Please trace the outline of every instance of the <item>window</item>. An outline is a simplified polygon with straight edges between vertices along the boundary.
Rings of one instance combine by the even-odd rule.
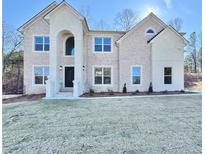
[[[155,34],[155,30],[151,28],[149,28],[148,30],[147,28],[146,34],[149,35],[154,35]]]
[[[132,67],[132,84],[141,84],[141,67]]]
[[[39,85],[45,85],[46,84],[46,80],[48,80],[49,71],[49,67],[35,66],[34,69],[34,84]]]
[[[172,84],[172,68],[170,67],[165,67],[164,70],[164,84]]]
[[[104,38],[103,41],[103,48],[104,52],[110,52],[111,50],[111,38]]]
[[[49,51],[50,46],[50,42],[49,37],[35,37],[35,51]]]
[[[100,85],[104,84],[102,85],[107,85],[111,84],[111,68],[109,67],[95,67],[94,72],[94,84],[96,85]]]
[[[66,47],[65,51],[66,49],[65,54],[66,55],[70,56],[74,55],[74,37],[69,37],[66,41],[65,47]]]
[[[95,47],[95,52],[111,52],[111,38],[108,38],[96,37],[94,41],[95,41],[95,46],[94,49]]]
[[[95,38],[95,51],[98,52],[102,52],[102,45],[103,47],[102,42],[102,38]]]

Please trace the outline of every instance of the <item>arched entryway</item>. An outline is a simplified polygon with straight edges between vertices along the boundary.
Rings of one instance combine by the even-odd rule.
[[[51,29],[50,35],[52,36],[56,36],[51,38],[51,51],[49,55],[49,60],[50,74],[49,83],[46,89],[47,89],[46,96],[49,97],[62,96],[60,95],[67,96],[71,96],[76,97],[80,96],[83,92],[84,90],[83,75],[83,39],[83,33],[79,32],[75,32],[75,30],[71,31],[72,30],[68,30],[52,31]],[[71,28],[66,28],[69,29],[73,29]]]
[[[57,45],[57,49],[58,65],[59,69],[57,75],[59,80],[56,82],[59,82],[59,91],[62,92],[62,91],[65,92],[69,91],[69,92],[73,91],[74,84],[73,84],[75,72],[74,62],[75,54],[75,39],[74,34],[67,30],[63,30],[58,34],[57,41],[58,41]]]

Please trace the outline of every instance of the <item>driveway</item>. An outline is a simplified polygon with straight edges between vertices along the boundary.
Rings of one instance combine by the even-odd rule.
[[[166,97],[129,98],[118,99],[120,98],[110,99],[84,100],[78,100],[74,101],[68,100],[46,100],[21,103],[7,104],[3,104],[3,152],[6,153],[56,153],[101,153],[105,154],[122,153],[132,154],[145,153],[150,153],[157,154],[161,153],[180,154],[188,153],[190,154],[201,153],[202,144],[201,133],[201,109],[201,96],[179,96],[177,97],[170,96]]]

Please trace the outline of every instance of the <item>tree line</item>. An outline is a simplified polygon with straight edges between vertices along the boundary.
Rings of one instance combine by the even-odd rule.
[[[3,43],[2,54],[3,65],[2,69],[3,75],[2,79],[3,81],[3,85],[2,83],[3,94],[19,94],[23,93],[23,56],[22,43],[23,39],[21,35],[11,26],[4,22],[3,23],[3,28],[2,39]]]

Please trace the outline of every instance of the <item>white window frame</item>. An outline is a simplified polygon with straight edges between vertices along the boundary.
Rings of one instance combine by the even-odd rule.
[[[104,87],[109,86],[107,87],[113,86],[113,66],[111,65],[93,65],[92,72],[92,77],[93,83],[92,81],[94,87],[95,86],[104,86],[102,87],[106,86]],[[103,70],[105,69],[102,69],[102,84],[95,84],[95,68],[111,68],[111,84],[105,84],[103,83],[104,77],[104,71]]]
[[[145,35],[148,36],[154,36],[156,34],[156,30],[152,27],[150,27],[145,30]],[[148,29],[149,31],[150,29],[154,31],[154,33],[153,34],[149,33],[147,33]]]
[[[32,47],[33,51],[33,52],[38,53],[49,53],[50,49],[51,45],[50,47],[51,41],[50,40],[50,36],[46,35],[33,35],[32,39],[33,39]],[[35,38],[38,37],[43,37],[43,50],[41,51],[39,51],[35,50]],[[49,50],[47,51],[44,50],[44,44],[45,45],[44,41],[45,37],[48,37],[49,39]],[[46,44],[47,44],[47,43],[46,42]]]
[[[173,68],[169,66],[165,66],[164,68],[163,66],[163,84],[166,85],[172,85],[173,83]],[[171,68],[171,75],[165,75],[165,68]],[[171,77],[171,84],[166,84],[165,81],[165,77]]]
[[[65,57],[69,57],[73,58],[75,56],[75,52],[74,55],[66,55],[66,42],[68,38],[73,37],[74,37],[74,50],[75,48],[75,37],[72,35],[68,35],[70,36],[65,37],[63,41],[63,56]]]
[[[92,44],[93,48],[93,53],[94,53],[97,54],[95,53],[99,54],[97,53],[102,54],[108,54],[113,52],[113,37],[109,36],[93,36],[92,41],[93,46]],[[109,44],[104,44],[104,41],[102,40],[102,51],[95,51],[95,38],[100,38],[104,39],[105,38],[110,38],[111,40],[111,45],[110,43],[111,47],[111,51],[108,52],[104,51],[104,45],[108,45]]]
[[[143,69],[141,65],[133,65],[130,67],[131,81],[131,85],[134,86],[141,86],[142,84],[143,79],[142,76],[143,72],[142,74],[143,70]],[[133,84],[133,71],[132,71],[134,67],[139,67],[141,71],[140,74],[140,84]]]
[[[46,86],[46,84],[44,84],[44,68],[43,71],[43,84],[35,84],[35,75],[34,68],[37,67],[48,67],[49,69],[49,73],[50,75],[50,70],[49,65],[32,65],[32,86]],[[49,77],[49,76],[48,75],[48,77]]]

